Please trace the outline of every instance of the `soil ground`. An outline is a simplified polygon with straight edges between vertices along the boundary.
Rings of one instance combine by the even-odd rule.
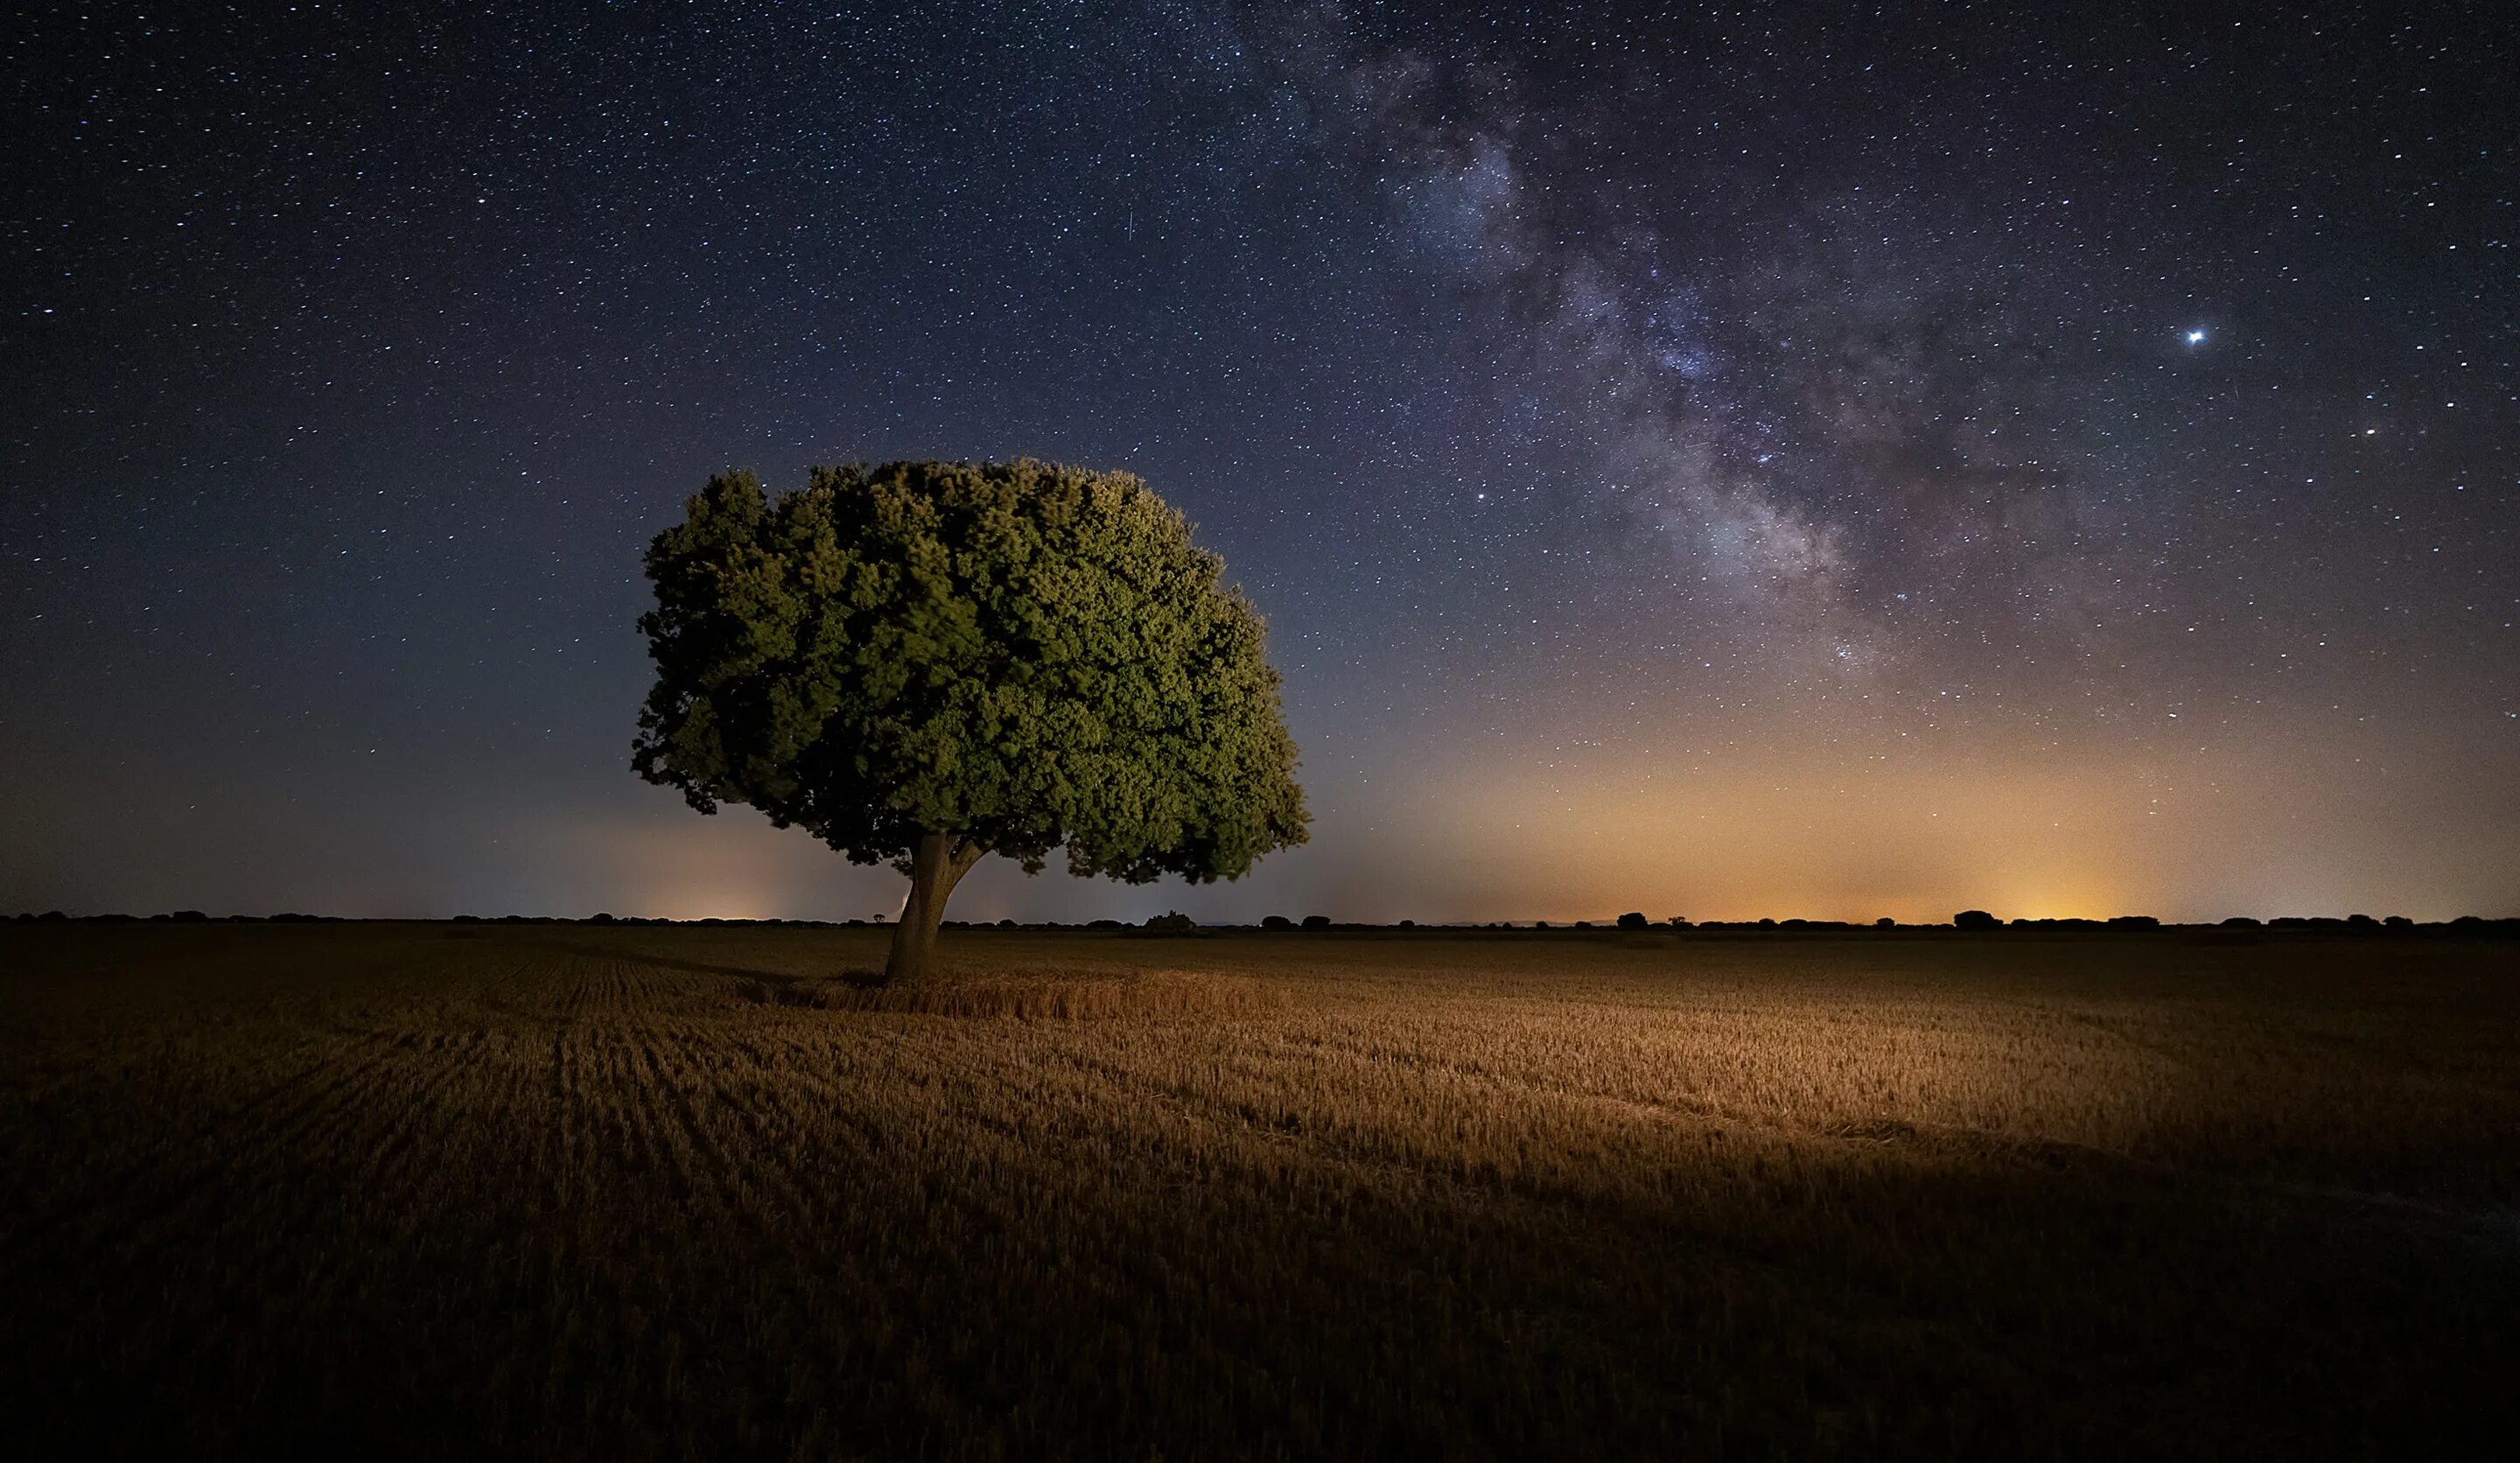
[[[869,987],[883,932],[756,927],[76,924],[0,928],[0,1441],[85,1453],[870,1457],[2508,1455],[2520,1367],[2520,944],[2440,938],[2160,932],[2067,935],[1310,932],[1190,939],[949,929],[954,980],[919,993]]]

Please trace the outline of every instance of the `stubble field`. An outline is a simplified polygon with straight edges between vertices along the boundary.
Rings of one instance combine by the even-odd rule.
[[[2520,1361],[2520,946],[2418,937],[1314,933],[1189,939],[949,930],[950,987],[911,997],[833,977],[879,964],[881,932],[732,927],[137,925],[0,929],[0,1429],[49,1451],[396,1455],[936,1457],[2508,1455]]]

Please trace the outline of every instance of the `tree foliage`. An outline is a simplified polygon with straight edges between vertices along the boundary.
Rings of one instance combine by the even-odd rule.
[[[1005,466],[916,462],[812,468],[806,487],[770,500],[749,471],[715,476],[646,554],[656,607],[641,619],[658,676],[640,718],[633,764],[644,778],[677,788],[701,813],[739,802],[810,832],[857,863],[890,862],[913,873],[922,837],[943,833],[960,864],[995,851],[1037,872],[1057,848],[1071,871],[1142,882],[1172,873],[1195,881],[1237,877],[1267,852],[1304,841],[1307,820],[1259,614],[1220,579],[1222,560],[1192,544],[1187,521],[1134,477],[1021,460]]]

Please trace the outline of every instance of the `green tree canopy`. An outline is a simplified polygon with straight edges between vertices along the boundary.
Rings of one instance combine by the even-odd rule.
[[[901,978],[925,973],[945,900],[968,867],[994,851],[1037,873],[1057,848],[1072,872],[1145,882],[1171,873],[1195,881],[1239,877],[1265,853],[1305,841],[1307,819],[1259,614],[1221,580],[1222,560],[1192,544],[1187,521],[1134,477],[1024,460],[1005,465],[914,463],[812,468],[806,487],[771,501],[746,470],[715,476],[646,554],[657,606],[641,620],[658,675],[641,715],[633,764],[643,778],[678,788],[698,811],[748,803],[782,826],[801,826],[858,863],[893,862],[914,880],[887,972]]]

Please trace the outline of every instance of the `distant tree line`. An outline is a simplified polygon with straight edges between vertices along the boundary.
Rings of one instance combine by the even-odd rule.
[[[1606,926],[1621,932],[1882,931],[2143,931],[2202,929],[2377,934],[2434,932],[2466,935],[2520,935],[2520,918],[2465,915],[2445,921],[2418,922],[2407,916],[2231,916],[2210,924],[2169,925],[2152,915],[2002,919],[1986,910],[1960,910],[1947,925],[1900,924],[1887,916],[1867,922],[1797,917],[1693,921],[1678,915],[1653,921],[1639,910],[1623,914]],[[689,919],[599,913],[587,916],[457,914],[445,922],[461,925],[736,926],[801,928],[889,928],[883,917],[850,919],[706,917]],[[114,912],[75,915],[52,909],[0,917],[0,922],[30,923],[304,924],[424,922],[290,912],[213,915],[193,909],[144,915]],[[1263,932],[1399,931],[1587,932],[1604,928],[1593,921],[1492,921],[1424,926],[1410,918],[1390,923],[1336,921],[1320,913],[1294,918],[1271,913],[1255,926]],[[1106,917],[1070,924],[1055,920],[942,920],[942,928],[1123,931],[1168,936],[1255,927],[1243,924],[1200,925],[1190,915],[1171,910],[1137,923]]]

